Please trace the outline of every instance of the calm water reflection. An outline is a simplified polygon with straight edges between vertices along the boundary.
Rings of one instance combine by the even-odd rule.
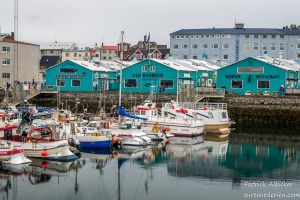
[[[146,148],[140,148],[128,147],[124,149],[93,151],[84,151],[81,158],[71,163],[58,163],[34,159],[31,165],[23,166],[1,166],[0,173],[0,194],[2,199],[19,199],[60,200],[65,199],[92,200],[96,199],[113,200],[119,199],[126,200],[152,200],[211,199],[243,199],[252,195],[254,197],[248,199],[266,199],[262,198],[255,198],[254,195],[277,195],[276,199],[285,199],[281,195],[290,195],[299,194],[300,166],[299,138],[295,136],[259,135],[236,131],[232,133],[229,140],[221,141],[203,140],[203,138],[194,139],[188,138],[178,138],[166,146],[158,145]],[[300,199],[296,197],[291,199]]]

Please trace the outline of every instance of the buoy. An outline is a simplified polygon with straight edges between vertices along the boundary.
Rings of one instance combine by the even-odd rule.
[[[114,143],[118,143],[119,140],[117,136],[115,136],[112,138],[113,142]]]
[[[170,129],[169,127],[168,127],[166,127],[166,131],[168,131],[169,133]]]
[[[41,153],[41,154],[43,157],[47,156],[48,152],[45,150],[44,149]]]
[[[207,110],[207,108],[208,107],[204,106],[204,110]]]

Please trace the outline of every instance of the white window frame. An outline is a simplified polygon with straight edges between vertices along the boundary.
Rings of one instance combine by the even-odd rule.
[[[198,45],[197,44],[193,44],[192,47],[192,49],[197,49],[198,47]]]
[[[212,49],[219,49],[219,44],[212,44]],[[216,46],[215,47],[215,45],[216,45]]]
[[[217,55],[211,55],[212,60],[219,60],[219,55],[215,54]]]
[[[208,44],[202,44],[201,47],[201,49],[207,49],[208,48]],[[206,47],[205,48],[205,46],[206,46]]]
[[[300,44],[296,44],[296,49],[300,49]]]
[[[10,47],[4,46],[2,48],[2,52],[5,53],[10,53],[10,49],[11,51]]]
[[[150,66],[150,72],[155,72],[156,68],[155,66]]]
[[[244,46],[244,50],[248,51],[249,49],[250,51],[250,43],[245,43]]]
[[[222,49],[229,49],[229,44],[222,44]],[[226,48],[226,46],[227,46],[227,47]]]
[[[271,51],[275,51],[276,49],[276,44],[274,43],[272,43],[270,49]]]
[[[279,50],[282,51],[284,51],[284,47],[285,45],[284,44],[280,44],[279,46]]]
[[[148,68],[147,66],[142,66],[142,72],[147,72]]]
[[[267,44],[266,43],[262,43],[262,50],[267,50]]]
[[[3,58],[2,60],[2,64],[6,66],[10,66],[11,64],[11,60],[7,58]]]
[[[71,82],[71,87],[81,87],[81,79],[72,79]],[[73,81],[79,81],[80,85],[79,83],[79,86],[75,86],[73,85]]]
[[[174,46],[173,44],[173,50],[178,50],[179,46],[180,45],[175,44]]]
[[[253,49],[254,51],[258,51],[259,49],[259,43],[254,43],[253,45]]]
[[[223,55],[223,60],[228,60],[229,59],[229,55],[225,54],[227,55]],[[224,57],[227,56],[227,58]]]
[[[216,38],[220,38],[220,34],[216,34]]]
[[[185,50],[189,49],[188,48],[188,46],[189,45],[186,44],[182,45],[182,48]]]
[[[225,34],[221,34],[221,38],[226,38],[226,35]]]

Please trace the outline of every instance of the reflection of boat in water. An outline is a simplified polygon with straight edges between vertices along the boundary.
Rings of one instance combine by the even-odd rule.
[[[25,168],[25,172],[31,173],[34,175],[39,175],[43,174],[59,176],[65,176],[70,169],[70,167],[73,162],[58,162],[41,159],[36,158],[32,158],[32,163],[26,167]]]
[[[151,149],[151,146],[145,146],[147,147],[139,146],[118,146],[118,148],[113,151],[113,156],[114,158],[123,159],[135,159],[142,158],[147,149]]]
[[[112,158],[112,150],[108,148],[100,148],[90,149],[82,148],[81,151],[81,157],[83,162],[85,162],[88,160],[94,163],[96,163],[96,168],[100,170],[101,173],[102,171],[102,170],[106,165]]]
[[[184,177],[195,176],[200,176],[208,177],[206,176],[214,177],[214,174],[218,174],[218,172],[223,170],[221,165],[220,165],[222,161],[226,160],[226,155],[227,151],[228,141],[220,141],[222,142],[214,141],[205,141],[199,137],[196,141],[191,140],[189,141],[184,141],[180,144],[181,143],[172,144],[172,142],[166,146],[167,160],[167,165],[168,171],[171,175],[176,176]]]

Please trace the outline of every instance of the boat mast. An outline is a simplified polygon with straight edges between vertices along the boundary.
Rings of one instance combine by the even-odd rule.
[[[121,48],[120,57],[121,61],[120,68],[120,74],[119,89],[119,107],[117,108],[120,108],[121,104],[122,87],[122,66],[123,56],[124,46],[123,48],[124,44],[123,41],[124,31],[121,31]],[[120,116],[118,116],[119,122],[120,124]]]

